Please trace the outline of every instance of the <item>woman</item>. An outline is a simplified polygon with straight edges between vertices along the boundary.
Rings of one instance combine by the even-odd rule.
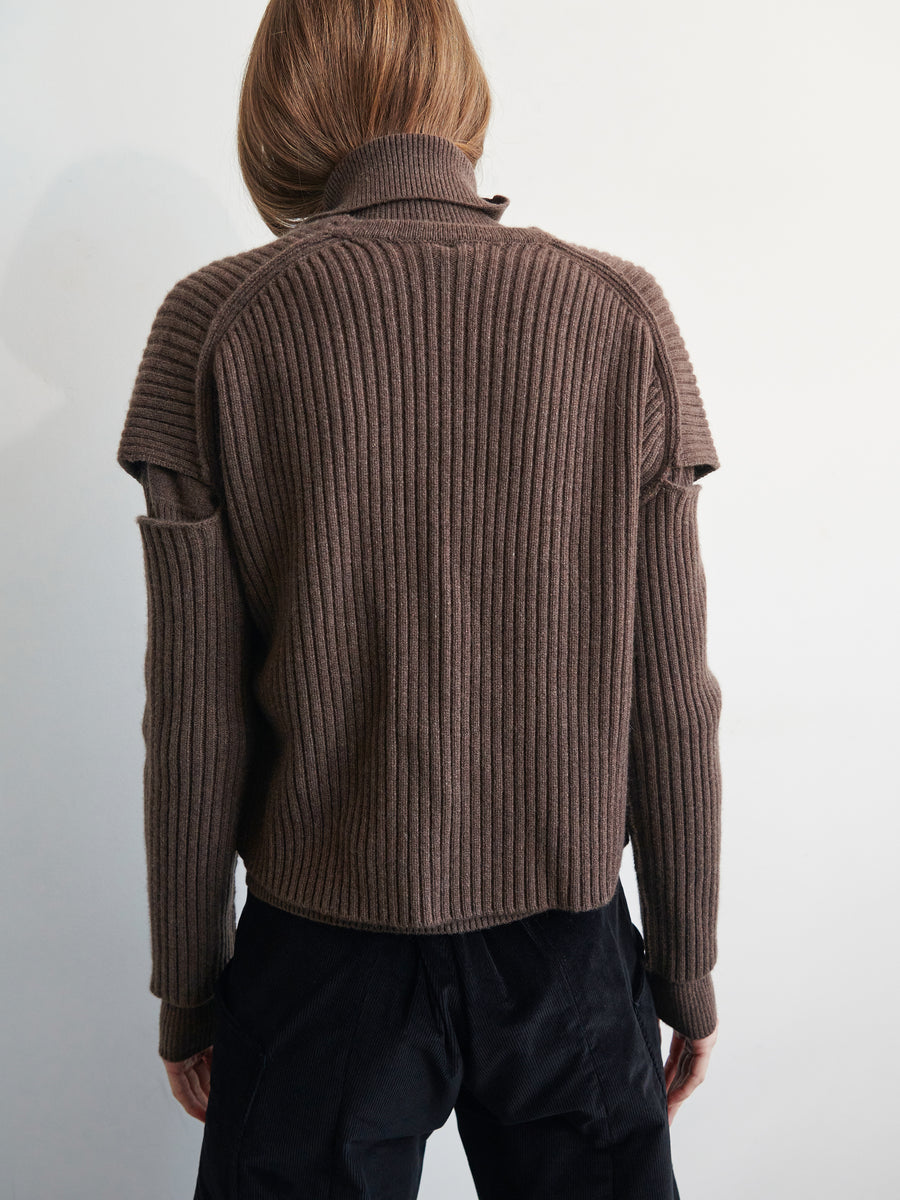
[[[159,1047],[176,1097],[205,1124],[195,1196],[415,1197],[428,1135],[454,1113],[480,1197],[560,1196],[677,1197],[668,1136],[673,1113],[703,1078],[718,1025],[714,993],[720,821],[719,684],[705,662],[705,582],[697,540],[697,479],[719,466],[686,348],[658,283],[642,266],[502,220],[509,198],[479,196],[474,175],[491,111],[486,80],[453,0],[272,0],[252,48],[240,100],[239,151],[245,182],[274,240],[202,267],[176,283],[155,314],[122,433],[117,461],[146,488],[147,514],[138,517],[148,588],[145,816],[153,963],[150,990],[162,1000]],[[632,924],[618,872],[627,840],[632,839],[644,933]],[[235,930],[234,871],[238,855],[246,866],[248,899]],[[675,1030],[667,1063],[661,1061],[659,1019]]]

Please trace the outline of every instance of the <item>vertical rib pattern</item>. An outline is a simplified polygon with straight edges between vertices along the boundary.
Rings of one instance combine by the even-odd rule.
[[[473,928],[553,905],[590,908],[613,895],[624,836],[624,808],[607,808],[608,797],[625,795],[628,716],[624,647],[634,567],[643,323],[619,295],[545,246],[471,247],[349,236],[323,244],[246,300],[217,344],[216,375],[224,493],[250,599],[268,637],[286,648],[261,694],[286,747],[268,806],[280,832],[241,847],[250,885],[303,911],[374,927],[416,930]],[[612,559],[603,548],[618,541],[621,555]]]
[[[716,923],[719,885],[721,780],[718,744],[721,688],[706,659],[706,586],[698,539],[696,512],[700,486],[691,482],[692,468],[679,468],[666,478],[641,510],[636,599],[635,677],[631,730],[631,769],[628,810],[647,956],[649,981],[660,1012],[690,1014],[695,1029],[711,1032],[715,1025],[715,1008],[710,973],[717,957]]]
[[[155,464],[158,507],[141,523],[150,600],[146,779],[155,993],[164,999],[160,1045],[200,1043],[202,1006],[230,949],[234,855],[244,859],[250,891],[285,910],[348,926],[411,932],[456,932],[500,923],[551,907],[582,910],[608,903],[616,888],[627,828],[634,844],[649,961],[662,1019],[697,1037],[712,1028],[718,838],[717,685],[705,666],[705,595],[696,534],[696,488],[671,472],[685,466],[688,480],[719,466],[684,343],[654,277],[628,261],[496,220],[508,201],[477,197],[471,166],[454,144],[428,134],[379,137],[343,159],[328,197],[333,209],[270,246],[210,264],[178,283],[163,302],[148,340],[119,447],[119,464],[137,477]],[[181,473],[192,508],[180,510],[174,488]],[[258,719],[267,736],[257,742],[246,734]]]
[[[151,924],[152,973],[149,989],[175,1009],[211,995],[217,976],[233,953],[235,848],[247,763],[248,730],[243,713],[245,610],[228,554],[220,511],[193,523],[139,516],[146,575],[154,584],[148,591],[148,636],[145,666],[147,697],[142,727],[146,745],[144,776],[144,822]],[[182,1031],[172,1012],[166,1009],[165,1058],[187,1057],[194,1047],[178,1045]],[[194,1037],[197,1022],[213,1020],[210,1004],[190,1016],[186,1030]],[[202,957],[193,952],[197,944],[205,948]]]

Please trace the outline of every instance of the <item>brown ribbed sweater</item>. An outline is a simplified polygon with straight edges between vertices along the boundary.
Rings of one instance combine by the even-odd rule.
[[[248,890],[287,911],[352,927],[418,933],[466,931],[554,907],[584,911],[611,900],[629,835],[633,846],[649,979],[660,1018],[691,1037],[713,1030],[720,833],[719,686],[706,661],[705,578],[698,545],[696,480],[719,465],[687,351],[661,287],[646,269],[609,253],[565,242],[540,228],[501,225],[507,197],[480,198],[470,160],[448,139],[407,132],[375,138],[343,158],[328,179],[322,212],[269,244],[206,264],[174,285],[155,314],[118,445],[118,463],[146,486],[149,509],[138,517],[148,592],[144,800],[154,995],[162,999],[159,1054],[179,1060],[212,1043],[212,988],[234,949],[236,856],[244,860]]]

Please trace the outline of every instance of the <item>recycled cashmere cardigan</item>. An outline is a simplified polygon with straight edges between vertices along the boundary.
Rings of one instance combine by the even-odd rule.
[[[213,1043],[213,987],[234,950],[236,857],[244,861],[248,891],[290,913],[354,928],[424,934],[483,929],[550,908],[589,910],[612,899],[628,838],[633,848],[649,982],[660,1018],[689,1037],[714,1030],[720,837],[719,685],[706,660],[706,582],[698,544],[698,480],[720,466],[694,373],[670,306],[650,271],[611,253],[566,242],[540,228],[502,225],[507,196],[479,197],[472,163],[449,139],[420,132],[376,136],[342,158],[327,179],[321,211],[265,245],[208,263],[177,282],[161,302],[146,342],[118,447],[117,463],[144,485],[148,512],[138,516],[147,588],[144,810],[152,957],[151,992],[160,999],[159,1054],[178,1061]]]

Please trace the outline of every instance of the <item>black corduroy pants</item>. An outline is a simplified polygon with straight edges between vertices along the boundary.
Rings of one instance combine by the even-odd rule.
[[[419,1193],[427,1137],[454,1113],[479,1200],[680,1200],[672,1164],[659,1024],[643,966],[641,933],[631,921],[621,880],[609,905],[583,912],[553,909],[487,929],[450,934],[402,934],[352,929],[291,914],[249,893],[238,923],[234,956],[218,980],[211,1084],[194,1200],[413,1200]]]

